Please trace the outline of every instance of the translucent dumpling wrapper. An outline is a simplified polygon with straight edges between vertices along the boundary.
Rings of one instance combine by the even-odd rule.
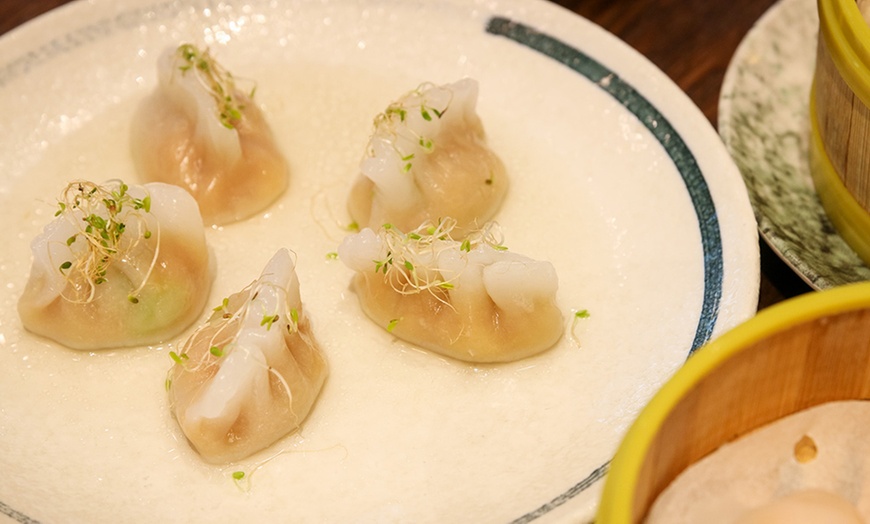
[[[470,235],[460,242],[449,236],[455,224],[449,218],[434,225],[425,225],[406,234],[389,225],[376,231],[368,228],[346,237],[338,249],[339,258],[356,273],[353,278],[353,288],[366,315],[397,337],[419,346],[456,359],[474,362],[501,362],[518,360],[548,349],[561,338],[564,328],[562,315],[556,304],[558,280],[554,267],[548,261],[538,261],[506,250],[491,225]]]
[[[207,224],[225,224],[247,218],[265,209],[287,189],[289,175],[286,161],[279,149],[264,116],[252,99],[254,91],[244,92],[238,89],[234,77],[217,63],[207,50],[203,52],[188,43],[175,48],[167,49],[158,59],[158,87],[139,107],[132,122],[131,147],[136,168],[144,180],[165,182],[181,186],[190,192],[199,204],[203,218]]]
[[[854,505],[838,494],[816,489],[809,489],[793,492],[774,500],[767,504],[749,511],[738,519],[735,524],[812,524],[816,523],[835,524],[865,524],[865,521]]]
[[[434,221],[448,216],[457,221],[455,234],[478,228],[495,216],[503,201],[509,185],[504,164],[487,143],[482,122],[476,111],[478,85],[475,80],[467,78],[444,86],[424,84],[397,100],[375,119],[374,130],[360,165],[360,172],[349,196],[348,207],[352,219],[361,227],[377,228],[388,222],[405,231],[410,231],[426,221]]]
[[[175,362],[168,375],[167,386],[173,413],[186,437],[203,458],[210,463],[228,463],[240,460],[271,445],[300,426],[311,410],[328,374],[327,363],[315,339],[300,298],[299,283],[289,251],[282,249],[270,260],[259,278],[248,287],[224,300],[208,321],[187,340],[178,354],[171,354]]]
[[[196,201],[180,187],[159,183],[130,186],[116,180],[103,185],[79,180],[68,185],[61,196],[56,216],[31,243],[33,259],[30,275],[18,304],[19,315],[26,329],[72,348],[86,350],[153,344],[171,339],[195,321],[207,302],[213,277],[213,264]]]

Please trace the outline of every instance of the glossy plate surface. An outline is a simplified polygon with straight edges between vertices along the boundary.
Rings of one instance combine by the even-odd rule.
[[[0,42],[0,211],[7,227],[1,228],[0,360],[0,513],[20,522],[171,521],[426,522],[584,521],[592,519],[611,455],[637,412],[696,347],[755,314],[759,279],[756,225],[741,176],[711,126],[678,88],[628,46],[583,19],[544,1],[513,0],[494,2],[439,1],[207,2],[139,0],[114,4],[98,0],[71,4],[9,33]],[[155,58],[165,48],[185,40],[209,45],[219,61],[237,76],[256,80],[257,97],[293,170],[290,189],[268,212],[241,223],[206,231],[218,263],[210,304],[249,284],[278,247],[295,251],[303,299],[332,370],[321,396],[302,430],[242,464],[207,466],[189,447],[169,412],[163,380],[182,337],[154,347],[79,353],[24,333],[14,308],[30,270],[29,242],[53,216],[58,192],[72,178],[137,180],[129,151],[129,121],[137,105],[156,85]],[[400,95],[426,81],[448,83],[466,75],[480,81],[479,111],[491,144],[507,164],[512,186],[498,218],[510,250],[553,262],[560,279],[558,301],[565,314],[566,334],[556,347],[536,357],[504,365],[472,365],[446,360],[406,345],[365,319],[349,286],[351,271],[325,255],[336,250],[348,221],[344,203],[376,115]],[[584,308],[592,315],[572,328],[573,313]],[[234,483],[232,472],[245,470],[248,482]]]

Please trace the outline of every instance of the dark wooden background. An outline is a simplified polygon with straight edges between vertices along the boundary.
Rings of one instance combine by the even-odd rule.
[[[719,91],[730,59],[741,40],[760,16],[773,4],[773,0],[553,0],[558,4],[592,21],[613,33],[651,60],[683,89],[712,123],[716,125]],[[762,242],[760,241],[762,269],[759,308],[763,308],[785,299],[811,290]],[[51,9],[68,2],[70,0],[0,0],[0,35]]]

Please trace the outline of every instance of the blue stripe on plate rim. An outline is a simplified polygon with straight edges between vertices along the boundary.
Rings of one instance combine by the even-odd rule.
[[[685,184],[697,216],[701,235],[704,264],[704,292],[702,309],[692,345],[688,352],[688,357],[710,339],[718,316],[723,284],[723,256],[718,219],[709,189],[692,152],[664,115],[634,88],[605,66],[582,52],[552,37],[530,27],[503,17],[493,17],[487,23],[486,32],[496,36],[504,37],[556,61],[578,73],[598,86],[620,103],[641,122],[663,147],[675,165]],[[513,524],[530,522],[560,506],[592,486],[606,475],[609,465],[608,461],[593,471],[582,480],[545,504],[515,520]],[[0,513],[22,524],[39,524],[35,520],[0,501]],[[16,75],[2,75],[4,83]]]
[[[522,24],[503,17],[492,17],[485,30],[490,34],[505,37],[532,50],[540,53],[566,66],[594,83],[621,104],[641,122],[663,147],[682,177],[696,213],[700,230],[704,263],[704,291],[702,309],[692,345],[688,352],[687,358],[711,338],[719,312],[723,281],[723,255],[718,218],[708,186],[694,156],[684,141],[664,115],[634,88],[605,66],[584,53],[548,35]],[[511,524],[517,524],[530,522],[560,506],[592,486],[607,474],[609,461],[593,471],[582,480],[545,504],[515,520]]]

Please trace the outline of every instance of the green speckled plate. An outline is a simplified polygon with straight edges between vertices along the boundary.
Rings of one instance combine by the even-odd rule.
[[[770,246],[812,287],[819,289],[870,279],[870,270],[838,234],[827,217],[814,189],[807,160],[809,132],[808,102],[815,61],[818,21],[815,0],[780,0],[760,19],[738,48],[726,74],[719,106],[719,132],[744,177],[761,234]]]

